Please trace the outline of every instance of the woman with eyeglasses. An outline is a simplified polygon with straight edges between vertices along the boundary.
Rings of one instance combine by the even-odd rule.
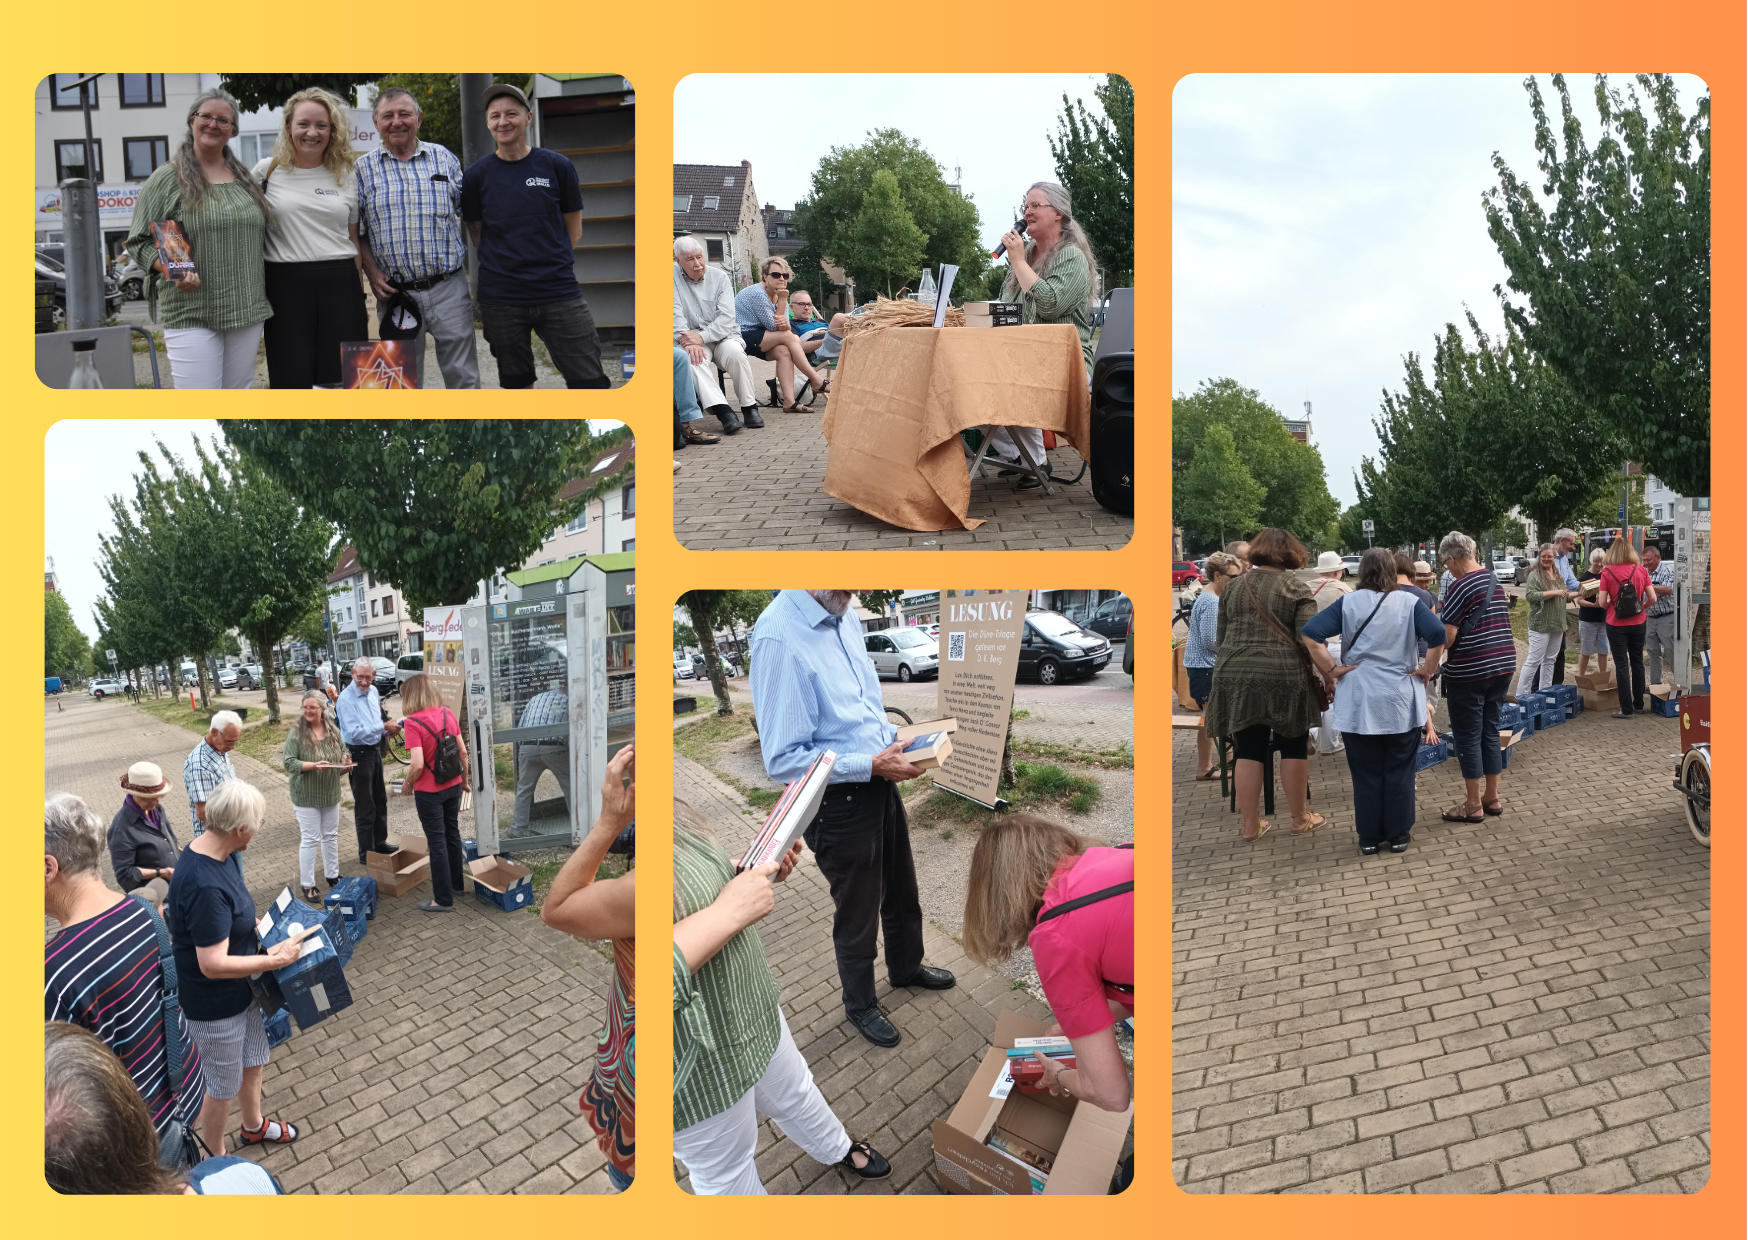
[[[358,231],[358,190],[343,101],[321,88],[309,88],[293,94],[283,107],[284,121],[274,151],[252,169],[274,211],[265,254],[266,290],[275,313],[264,328],[269,387],[306,389],[341,385],[341,343],[369,339]]]
[[[272,214],[264,192],[228,147],[241,115],[234,97],[215,87],[198,94],[187,111],[185,136],[173,159],[153,172],[140,191],[126,244],[128,254],[147,275],[148,318],[161,323],[174,386],[179,389],[250,388],[255,377],[257,352],[265,321],[274,314],[265,289],[264,256]],[[152,222],[175,221],[189,243],[195,271],[172,280],[153,241]]]
[[[831,384],[809,363],[805,349],[787,319],[788,286],[793,274],[784,258],[772,256],[761,265],[762,283],[742,289],[734,300],[737,325],[748,356],[772,361],[776,368],[779,393],[784,397],[783,409],[787,412],[800,412],[801,407],[793,401],[794,376],[798,371],[805,376],[815,392],[828,393]]]

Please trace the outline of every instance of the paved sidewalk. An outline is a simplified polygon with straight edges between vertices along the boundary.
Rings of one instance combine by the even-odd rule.
[[[971,482],[969,514],[986,522],[976,529],[919,532],[890,525],[823,493],[828,447],[820,429],[828,397],[797,414],[761,407],[765,429],[742,431],[712,446],[690,446],[674,453],[683,468],[674,478],[674,533],[681,545],[693,550],[1044,549],[1100,550],[1126,547],[1133,532],[1133,519],[1101,509],[1092,497],[1089,474],[1070,486],[1053,484],[1055,495],[1013,489],[1015,478],[998,478],[990,468]],[[1054,474],[1072,478],[1082,466],[1078,454],[1066,445],[1048,454]],[[775,374],[769,362],[753,362],[759,402],[770,398],[764,382]],[[708,414],[697,426],[713,433],[720,431],[716,419]]]
[[[797,1043],[823,1093],[854,1139],[866,1139],[892,1162],[895,1174],[888,1180],[867,1184],[816,1162],[766,1120],[761,1122],[757,1158],[760,1175],[770,1193],[936,1193],[930,1125],[950,1112],[987,1049],[999,1010],[1010,1009],[1047,1022],[1048,1010],[1010,980],[970,962],[953,940],[928,921],[924,925],[926,960],[956,973],[959,984],[951,991],[891,990],[879,963],[880,1001],[904,1037],[898,1048],[880,1049],[865,1041],[848,1022],[842,1004],[830,934],[833,907],[827,886],[808,852],[778,893],[775,912],[757,927],[780,986],[782,1006]],[[693,761],[675,755],[675,792],[714,823],[730,856],[749,842],[764,816],[752,813],[738,794]],[[683,1165],[675,1163],[676,1178],[689,1190]]]
[[[304,1126],[307,1134],[291,1147],[238,1151],[267,1165],[291,1193],[610,1193],[601,1154],[577,1109],[612,984],[612,963],[593,948],[545,927],[531,909],[507,914],[465,895],[453,915],[423,915],[416,905],[431,896],[427,882],[401,898],[385,896],[346,973],[354,1005],[278,1047],[266,1071],[263,1092],[268,1111]],[[119,805],[118,780],[133,761],[155,761],[176,787],[165,804],[180,843],[190,839],[189,810],[181,784],[182,764],[199,737],[114,699],[103,702],[68,693],[64,711],[46,710],[46,789],[77,793],[107,821]],[[237,755],[238,774],[268,794],[268,820],[241,861],[259,907],[296,882],[298,833],[281,771]],[[359,874],[351,810],[341,810],[341,874]],[[391,798],[390,831],[420,834],[411,799]]]
[[[1309,839],[1292,839],[1283,796],[1274,831],[1254,846],[1242,843],[1217,783],[1193,783],[1194,733],[1174,733],[1174,1179],[1193,1192],[1478,1193],[1697,1192],[1709,1178],[1709,853],[1691,840],[1671,781],[1678,722],[1649,716],[1625,722],[1591,711],[1520,744],[1501,786],[1508,813],[1475,825],[1441,823],[1438,813],[1462,796],[1454,759],[1421,774],[1414,844],[1404,855],[1360,858],[1354,843],[1351,791],[1344,754],[1312,759],[1312,806],[1330,820]]]

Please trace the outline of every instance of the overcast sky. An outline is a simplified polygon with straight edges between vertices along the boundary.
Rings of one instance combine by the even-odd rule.
[[[105,587],[96,567],[100,537],[114,530],[108,500],[118,494],[132,500],[135,476],[141,472],[138,453],[143,450],[156,454],[155,440],[160,440],[184,459],[193,460],[191,436],[198,435],[205,444],[221,434],[217,421],[165,420],[64,420],[51,427],[45,438],[45,554],[53,560],[61,590],[87,640],[98,635],[92,612]],[[590,421],[597,433],[621,425],[617,421]]]
[[[1401,390],[1404,354],[1430,355],[1435,334],[1470,308],[1491,336],[1503,332],[1503,318],[1493,289],[1507,274],[1486,231],[1481,195],[1496,183],[1491,156],[1497,150],[1520,178],[1539,188],[1532,118],[1522,76],[1194,76],[1180,81],[1173,96],[1173,392],[1188,395],[1206,378],[1235,378],[1289,417],[1303,417],[1303,401],[1313,403],[1313,443],[1321,449],[1331,491],[1344,506],[1356,501],[1353,474],[1363,455],[1377,455],[1373,425],[1383,389]],[[1567,77],[1590,147],[1599,134],[1590,76]],[[1678,78],[1682,111],[1688,115],[1705,89],[1699,78]],[[1545,76],[1540,84],[1554,124],[1559,125],[1558,100]],[[1624,90],[1631,77],[1610,79]]]
[[[810,192],[812,175],[831,148],[864,144],[871,129],[897,128],[919,142],[940,164],[949,183],[959,167],[965,192],[979,207],[981,235],[988,250],[1011,227],[1031,183],[1058,180],[1047,139],[1057,133],[1063,95],[1084,101],[1091,115],[1104,115],[1092,89],[1105,81],[1102,74],[1042,75],[810,75],[785,73],[780,75],[689,75],[677,85],[674,98],[674,163],[733,165],[750,160],[753,184],[762,201],[787,210]]]

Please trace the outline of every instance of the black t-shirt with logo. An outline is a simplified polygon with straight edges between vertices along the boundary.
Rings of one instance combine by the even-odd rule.
[[[533,305],[574,300],[582,295],[575,276],[573,247],[562,215],[582,210],[583,202],[576,168],[568,158],[544,148],[532,148],[524,158],[514,161],[501,159],[494,151],[467,168],[463,178],[462,211],[464,221],[483,224],[479,255],[479,300],[486,304]]]

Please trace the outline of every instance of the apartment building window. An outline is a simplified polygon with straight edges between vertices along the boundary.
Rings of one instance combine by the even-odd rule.
[[[564,533],[569,534],[574,534],[584,531],[588,526],[586,509],[564,527]]]
[[[120,103],[122,108],[161,107],[165,105],[164,74],[118,74]]]
[[[382,614],[386,616],[394,614],[394,599],[392,595],[386,596],[382,599]]]
[[[633,552],[635,548],[635,539],[623,540],[621,548],[622,552]]]
[[[627,484],[622,488],[621,509],[621,515],[627,519],[635,516],[635,484]]]
[[[89,82],[82,88],[71,85],[87,74],[81,73],[52,74],[51,93],[51,105],[53,110],[82,111],[81,91],[89,91],[90,107],[95,111],[99,106],[99,97],[97,91],[97,81]]]
[[[123,138],[125,174],[130,180],[145,180],[159,166],[167,162],[167,137]]]
[[[94,144],[95,156],[95,168],[89,171],[86,166],[85,143],[83,139],[71,140],[59,140],[55,142],[56,177],[58,182],[73,177],[83,177],[98,181],[103,180],[103,162],[102,139],[96,139]]]
[[[371,615],[374,618],[378,616],[378,601],[373,599],[370,603]]]

